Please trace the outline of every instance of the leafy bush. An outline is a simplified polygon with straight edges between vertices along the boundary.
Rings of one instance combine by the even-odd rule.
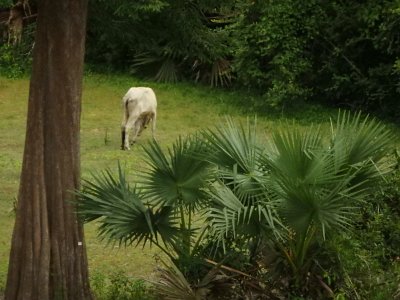
[[[91,283],[92,289],[95,295],[97,300],[116,300],[114,299],[123,300],[151,300],[155,299],[152,293],[150,285],[143,280],[139,279],[132,278],[120,272],[115,272],[108,277],[103,274],[99,273],[94,273],[91,277]]]
[[[0,0],[0,8],[10,7],[13,3],[13,1],[11,0]]]
[[[19,49],[13,47],[6,44],[0,45],[0,74],[9,78],[17,78],[22,76],[26,71],[26,64],[28,63],[19,51]]]
[[[397,1],[325,1],[315,0],[306,2],[298,0],[286,0],[282,1],[259,1],[243,2],[239,8],[240,18],[233,28],[235,49],[234,68],[241,85],[258,90],[265,96],[258,101],[286,105],[312,99],[324,103],[335,106],[366,110],[395,118],[399,118],[399,69],[398,58],[400,54],[400,41],[396,28],[400,12]]]
[[[31,69],[32,56],[33,46],[33,37],[35,29],[35,24],[31,24],[24,29],[23,36],[20,44],[13,46],[5,43],[0,46],[0,74],[7,77],[12,78],[17,78],[22,76],[28,73]]]
[[[331,1],[321,5],[324,12],[324,18],[320,19],[319,26],[316,36],[316,41],[314,45],[313,66],[315,93],[319,100],[323,99],[328,103],[340,106],[346,106],[354,109],[362,107],[366,110],[383,113],[392,117],[399,117],[399,105],[397,100],[399,96],[399,74],[396,66],[396,62],[400,54],[400,39],[395,28],[400,14],[397,1],[366,1],[362,3],[355,1]]]
[[[234,68],[241,84],[247,87],[256,89],[266,96],[264,99],[277,105],[290,104],[294,102],[301,101],[309,97],[312,90],[307,87],[307,74],[310,73],[312,52],[308,45],[311,39],[310,34],[318,25],[317,15],[314,11],[318,10],[317,1],[308,1],[286,0],[284,1],[258,1],[248,2],[240,9],[241,15],[239,21],[233,28],[234,38],[237,50],[234,59]]]

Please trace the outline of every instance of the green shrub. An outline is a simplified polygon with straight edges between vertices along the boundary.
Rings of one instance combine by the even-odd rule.
[[[20,44],[14,46],[6,44],[0,45],[0,74],[9,78],[18,78],[30,72],[31,68],[33,47],[33,39],[35,28],[35,24],[32,24],[24,28],[22,39]]]
[[[332,287],[336,294],[341,293],[349,299],[395,299],[395,294],[399,292],[400,270],[399,250],[400,246],[400,211],[399,207],[400,197],[400,173],[398,169],[386,177],[386,181],[381,183],[377,191],[361,208],[361,212],[354,231],[338,235],[327,243],[318,259],[324,272],[324,279],[327,284]]]
[[[151,300],[155,299],[151,291],[150,285],[143,280],[130,277],[121,272],[114,272],[108,277],[101,273],[96,273],[91,275],[91,283],[92,289],[95,295],[97,300],[116,300],[114,299],[123,300]]]
[[[317,26],[318,6],[315,4],[319,1],[310,1],[304,2],[296,0],[286,0],[284,1],[253,1],[243,6],[241,17],[234,28],[234,33],[237,50],[234,64],[240,84],[250,88],[257,89],[265,96],[263,100],[279,106],[290,104],[307,99],[312,91],[307,85],[307,74],[311,69],[311,52],[308,46],[310,42],[310,35]]]

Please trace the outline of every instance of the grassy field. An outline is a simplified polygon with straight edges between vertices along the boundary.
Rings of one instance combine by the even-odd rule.
[[[163,147],[170,145],[178,135],[186,135],[199,129],[217,125],[224,115],[230,115],[242,120],[246,120],[246,103],[252,99],[250,95],[224,91],[218,91],[205,87],[197,87],[187,84],[168,85],[145,82],[126,76],[110,76],[93,74],[85,76],[82,109],[81,134],[81,154],[82,176],[87,179],[92,172],[108,168],[115,169],[119,160],[126,167],[130,180],[141,175],[143,151],[140,146],[146,143],[151,137],[150,129],[144,132],[136,145],[129,151],[120,151],[120,122],[121,118],[120,99],[130,86],[150,86],[154,88],[158,99],[158,115],[156,137]],[[5,285],[11,234],[14,220],[13,205],[18,193],[19,179],[24,142],[29,79],[12,80],[0,77],[0,245],[0,288]],[[118,271],[137,277],[150,277],[155,263],[154,258],[156,251],[152,249],[130,248],[126,249],[108,246],[97,239],[94,224],[89,224],[85,228],[90,270],[94,273],[99,272],[105,274]],[[295,118],[302,124],[308,126],[311,120],[319,122],[327,129],[329,117],[336,115],[336,111],[316,108],[309,108]],[[281,116],[272,115],[258,115],[259,130],[266,135],[273,129],[281,125]],[[233,101],[240,105],[229,105]]]

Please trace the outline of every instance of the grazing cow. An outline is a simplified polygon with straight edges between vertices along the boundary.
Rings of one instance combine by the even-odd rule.
[[[123,150],[129,150],[130,148],[129,132],[133,129],[132,143],[134,143],[138,135],[146,128],[148,124],[152,121],[152,136],[154,137],[156,122],[156,116],[157,102],[155,94],[151,88],[145,87],[133,87],[135,88],[130,88],[122,99],[123,116],[121,130],[122,143],[121,148]]]

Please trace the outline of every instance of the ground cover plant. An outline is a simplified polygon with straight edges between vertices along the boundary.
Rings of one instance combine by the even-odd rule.
[[[159,114],[156,137],[161,149],[154,148],[153,154],[162,153],[171,146],[179,135],[185,136],[205,128],[211,128],[220,122],[221,118],[226,115],[233,115],[234,119],[246,122],[249,111],[242,107],[248,107],[254,95],[214,90],[183,83],[172,85],[141,81],[131,77],[120,75],[109,76],[89,73],[85,76],[84,87],[81,132],[81,149],[82,177],[91,181],[92,175],[107,168],[117,172],[118,160],[124,171],[128,182],[135,182],[143,177],[147,163],[142,159],[146,155],[142,145],[146,145],[151,140],[149,132],[145,132],[131,152],[119,150],[120,142],[120,125],[121,117],[120,100],[128,88],[135,85],[152,86],[157,94],[159,105]],[[0,145],[0,176],[1,180],[0,199],[1,226],[0,249],[0,287],[4,286],[6,274],[10,240],[13,221],[13,206],[17,195],[24,139],[28,86],[28,79],[14,80],[0,77],[0,134],[2,141]],[[153,271],[156,264],[154,254],[161,255],[160,250],[146,246],[145,249],[115,245],[106,247],[96,236],[96,225],[88,224],[85,229],[90,269],[94,286],[98,291],[99,299],[111,297],[109,291],[113,290],[123,296],[129,289],[132,293],[143,284],[136,278],[154,279]],[[299,128],[306,128],[312,121],[320,124],[322,132],[329,133],[329,117],[335,117],[336,111],[312,107],[297,114],[296,118],[300,124]],[[293,118],[293,115],[284,115],[280,112],[257,116],[257,127],[262,137],[267,137],[278,127],[292,127],[291,122],[283,126],[281,118]],[[381,260],[387,264],[394,258],[396,236],[386,233],[389,238],[383,239],[379,232],[382,221],[368,218],[368,226],[374,226],[376,233],[374,238],[387,248],[390,255],[381,256]],[[396,222],[385,227],[386,231],[396,232]],[[396,190],[391,189],[391,202],[396,203]],[[371,207],[366,213],[375,216],[376,207]],[[349,249],[348,256],[340,259],[354,260]],[[365,254],[370,256],[376,253],[377,247]],[[385,206],[386,211],[393,210],[394,204]],[[101,286],[110,286],[108,291],[100,290]],[[382,216],[387,218],[395,214],[391,212]],[[360,242],[351,249],[362,248]],[[382,270],[378,264],[375,270]],[[241,257],[241,253],[236,253],[237,257]],[[237,270],[241,266],[233,265]],[[119,276],[115,271],[121,271]],[[248,262],[242,261],[247,266]]]

